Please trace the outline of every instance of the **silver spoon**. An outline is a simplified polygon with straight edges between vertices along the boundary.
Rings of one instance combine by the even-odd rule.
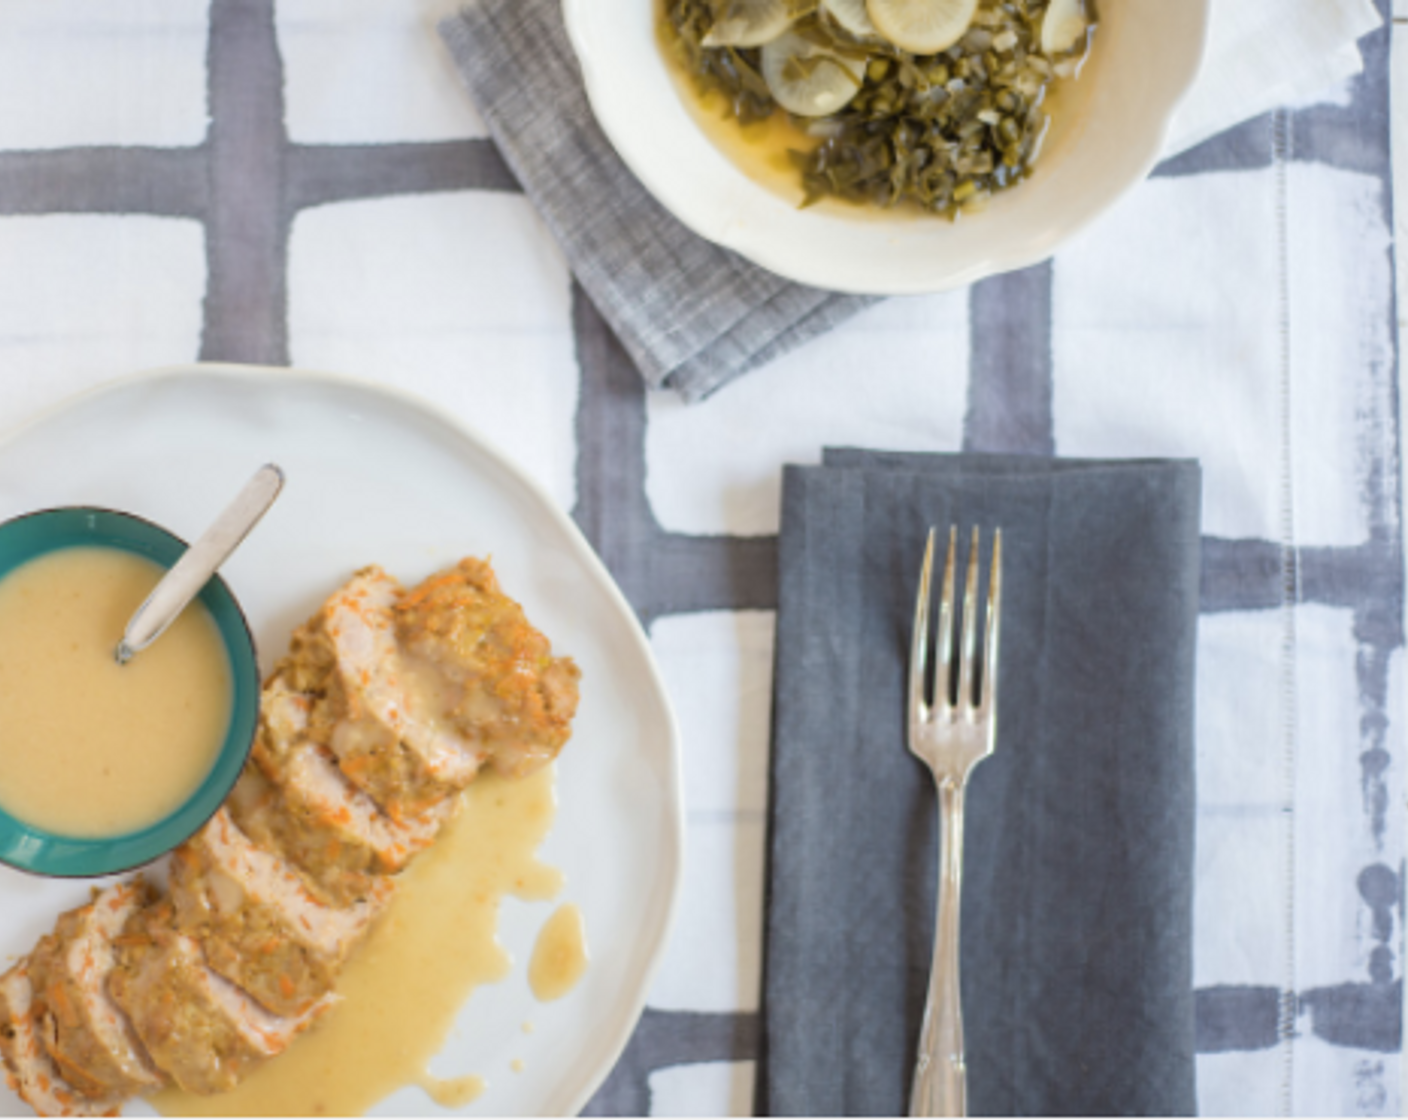
[[[251,479],[232,502],[196,542],[188,548],[160,581],[131,618],[114,654],[119,664],[126,664],[134,654],[147,647],[168,628],[263,516],[280,492],[284,482],[284,472],[275,464],[265,464]]]

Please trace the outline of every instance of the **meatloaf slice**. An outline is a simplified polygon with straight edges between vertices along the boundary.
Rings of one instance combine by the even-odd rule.
[[[114,942],[132,915],[152,898],[141,878],[107,887],[88,904],[60,916],[53,933],[43,938],[30,956],[30,973],[38,1026],[44,1046],[67,1081],[79,1091],[94,1097],[134,1095],[162,1084],[162,1079],[137,1041],[127,1021],[108,995],[107,980],[115,964]]]
[[[42,1116],[78,1116],[83,1117],[116,1115],[124,1100],[118,1095],[91,1097],[79,1091],[65,1079],[43,1046],[39,1033],[28,959],[24,958],[0,978],[0,1054],[4,1060],[6,1079],[12,1090]]]
[[[263,1061],[278,1054],[332,1004],[331,996],[319,1001],[299,1016],[276,1016],[206,966],[199,943],[174,928],[169,902],[144,911],[129,927],[110,984],[114,999],[126,1014],[154,1062],[182,1089],[199,1095],[229,1091]]]
[[[330,993],[339,970],[390,897],[394,885],[389,878],[377,879],[369,896],[346,907],[328,907],[312,895],[301,878],[276,856],[252,843],[222,807],[201,831],[173,852],[170,883],[179,929],[199,941],[209,967],[278,1015],[298,1015]]]
[[[503,593],[489,562],[471,557],[431,576],[402,595],[395,603],[396,636],[410,677],[439,680],[440,719],[482,759],[489,759],[497,770],[512,777],[523,777],[554,759],[569,738],[578,703],[579,669],[569,657],[554,656],[549,639],[530,623],[521,604]]]
[[[339,906],[350,904],[373,890],[375,877],[400,871],[411,856],[429,846],[458,803],[451,797],[437,803],[420,816],[397,822],[382,812],[374,801],[346,778],[329,751],[314,743],[308,733],[308,696],[292,692],[284,681],[277,677],[266,686],[265,717],[254,751],[254,764],[241,779],[227,804],[238,826],[259,845],[277,853],[302,873],[311,891],[322,901]]]
[[[350,905],[371,891],[376,871],[367,851],[343,843],[341,837],[289,798],[253,763],[249,764],[224,804],[239,829],[260,847],[277,854],[301,879],[304,885],[320,902],[335,906]]]
[[[296,634],[289,660],[319,667],[334,666],[320,681],[316,672],[293,664],[287,669],[297,688],[305,678],[318,694],[309,722],[318,743],[330,747],[344,773],[395,820],[412,820],[473,780],[479,765],[478,753],[440,715],[437,703],[418,695],[418,682],[408,673],[397,646],[392,609],[402,591],[399,583],[375,565],[361,570],[325,603],[322,609]]]

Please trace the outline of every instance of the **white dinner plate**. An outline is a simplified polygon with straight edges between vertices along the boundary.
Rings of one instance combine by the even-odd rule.
[[[678,731],[658,672],[635,615],[576,527],[537,486],[481,441],[426,403],[351,379],[279,369],[197,364],[136,375],[89,391],[0,437],[0,518],[60,503],[102,505],[141,513],[191,540],[265,461],[281,464],[289,481],[275,506],[222,571],[251,619],[264,671],[285,651],[291,631],[358,567],[375,562],[408,584],[467,555],[490,556],[504,590],[522,603],[529,619],[582,668],[581,702],[573,736],[558,761],[558,817],[539,855],[564,873],[566,885],[556,899],[543,903],[503,902],[498,936],[515,961],[508,978],[473,992],[432,1071],[484,1076],[488,1088],[466,1111],[483,1115],[559,1115],[579,1112],[609,1071],[637,1022],[664,941],[679,882],[683,837]],[[576,903],[585,921],[592,962],[574,991],[553,1003],[538,1003],[529,990],[525,969],[537,930],[560,902]],[[0,868],[0,959],[6,962],[30,949],[61,911],[87,901],[88,882],[42,880]],[[383,1101],[376,1111],[403,1115],[442,1113],[422,1091],[411,1087]],[[28,1108],[0,1086],[0,1114],[29,1114]],[[128,1113],[150,1111],[136,1100]]]

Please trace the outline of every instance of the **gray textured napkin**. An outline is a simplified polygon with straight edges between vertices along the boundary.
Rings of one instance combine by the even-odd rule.
[[[1199,583],[1200,468],[1190,461],[1092,462],[985,456],[928,456],[836,451],[819,467],[786,469],[782,517],[765,986],[764,1107],[774,1114],[904,1114],[931,958],[937,845],[935,796],[929,774],[904,748],[905,673],[915,589],[927,525],[1003,526],[1004,587],[997,752],[972,774],[967,811],[961,956],[971,1112],[1006,1115],[1178,1115],[1196,1112],[1191,931],[1194,801],[1193,686]]]
[[[508,164],[560,244],[575,275],[651,386],[675,387],[687,400],[698,400],[731,379],[823,333],[874,300],[822,291],[788,282],[692,234],[651,197],[619,159],[593,117],[566,33],[558,0],[472,0],[439,26],[462,78]]]

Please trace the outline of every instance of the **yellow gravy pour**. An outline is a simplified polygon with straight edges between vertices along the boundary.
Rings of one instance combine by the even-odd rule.
[[[128,620],[163,575],[163,569],[147,558],[115,548],[82,546],[57,550],[25,563],[0,580],[0,806],[27,823],[65,836],[114,836],[152,826],[180,807],[203,782],[219,753],[230,719],[232,692],[230,663],[214,619],[200,602],[193,603],[157,642],[126,665],[117,664],[113,652]]]
[[[460,1009],[477,986],[504,978],[512,962],[495,937],[500,901],[507,894],[530,902],[550,899],[562,889],[563,875],[535,855],[556,814],[555,767],[548,767],[527,778],[514,781],[486,773],[465,791],[463,808],[431,849],[417,857],[403,876],[396,897],[338,981],[341,1002],[283,1054],[265,1064],[232,1092],[208,1098],[167,1089],[148,1098],[158,1111],[167,1116],[357,1116],[405,1085],[418,1085],[444,1107],[463,1107],[484,1091],[484,1080],[474,1073],[442,1080],[427,1074],[428,1061],[442,1048]]]
[[[562,998],[575,986],[589,963],[583,916],[575,905],[568,903],[557,908],[540,930],[529,965],[528,977],[531,990],[539,1001],[546,1002]]]

